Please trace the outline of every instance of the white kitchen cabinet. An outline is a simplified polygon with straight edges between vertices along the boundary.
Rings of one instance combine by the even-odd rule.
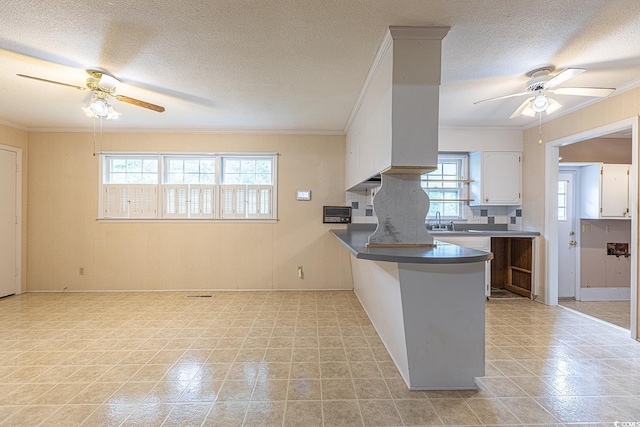
[[[446,233],[434,234],[434,239],[439,241],[473,249],[489,252],[491,252],[491,236],[468,236],[450,235]],[[485,294],[488,298],[491,293],[491,261],[487,260],[485,263]]]
[[[469,162],[470,190],[470,205],[484,205],[517,206],[521,205],[522,195],[521,175],[522,165],[520,152],[502,152],[485,151],[470,153]]]
[[[580,170],[580,217],[586,219],[630,219],[630,199],[629,194],[631,165],[617,164],[606,164],[599,163],[591,165],[583,166]]]

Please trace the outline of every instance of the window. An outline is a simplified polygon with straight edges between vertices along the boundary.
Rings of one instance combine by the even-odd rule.
[[[567,200],[568,200],[567,196],[568,180],[560,180],[558,183],[558,221],[567,221]]]
[[[182,157],[172,157],[165,157],[165,178],[164,182],[168,184],[215,184],[215,158],[211,157],[198,158]]]
[[[273,154],[231,154],[227,155],[205,154],[118,154],[102,154],[100,218],[108,219],[117,218],[142,219],[277,219],[275,193],[277,155]]]
[[[440,154],[438,160],[438,166],[436,170],[422,175],[422,180],[421,184],[429,196],[430,200],[430,205],[428,217],[435,217],[438,211],[444,220],[444,218],[451,220],[464,218],[464,207],[467,201],[468,187],[468,182],[465,182],[467,174],[468,155],[459,154]]]
[[[154,156],[108,156],[106,164],[106,182],[114,184],[158,184],[158,159]]]
[[[272,185],[272,161],[268,158],[251,158],[253,159],[228,157],[223,159],[222,178],[222,184],[240,184],[263,185]]]

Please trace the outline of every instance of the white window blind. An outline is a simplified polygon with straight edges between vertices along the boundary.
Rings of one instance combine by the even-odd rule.
[[[221,214],[222,218],[230,219],[233,218],[246,218],[246,186],[242,185],[221,185],[221,195],[222,205]]]
[[[215,186],[209,185],[189,185],[189,216],[192,218],[213,218],[215,210]]]
[[[153,218],[157,217],[157,186],[153,185],[136,185],[108,184],[104,186],[104,211],[103,216],[106,218]]]
[[[164,216],[168,218],[188,218],[189,207],[188,204],[188,199],[189,185],[163,185],[164,197]]]

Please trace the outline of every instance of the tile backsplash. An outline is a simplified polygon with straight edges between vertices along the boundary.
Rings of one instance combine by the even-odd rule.
[[[521,230],[522,224],[522,210],[520,206],[464,206],[466,220],[456,220],[455,223],[479,224],[507,224],[510,230]],[[377,224],[377,219],[372,204],[372,193],[375,194],[379,187],[374,187],[356,191],[346,191],[346,206],[352,206],[352,223],[368,223]],[[428,218],[428,222],[434,221],[434,218]]]

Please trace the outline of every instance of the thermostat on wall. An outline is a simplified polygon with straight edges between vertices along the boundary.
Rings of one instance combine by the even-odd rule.
[[[311,200],[311,191],[309,190],[297,190],[296,195],[297,200],[303,201],[307,201]]]

